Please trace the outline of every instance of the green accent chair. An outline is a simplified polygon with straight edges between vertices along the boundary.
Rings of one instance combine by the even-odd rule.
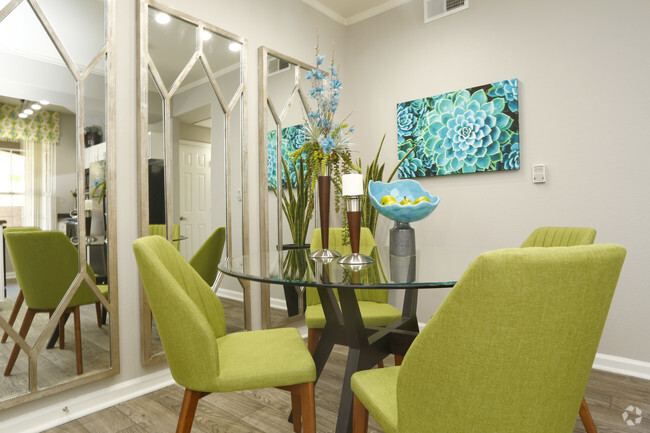
[[[402,315],[401,311],[388,303],[388,289],[356,289],[355,293],[365,326],[385,326],[399,319]],[[305,321],[308,328],[308,346],[310,353],[314,353],[326,322],[322,306],[316,289],[308,286],[306,293]],[[343,228],[329,228],[329,249],[339,252],[343,256],[351,253],[351,246],[343,244]],[[372,250],[377,246],[369,229],[364,227],[360,233],[360,253],[371,256]],[[316,251],[322,249],[320,229],[316,228],[313,233],[311,241],[311,250]],[[335,295],[338,300],[338,291],[334,290]],[[401,357],[395,357],[398,364]]]
[[[522,248],[527,247],[546,247],[565,246],[586,245],[593,244],[596,236],[596,230],[591,228],[575,227],[541,227],[534,230],[521,246]]]
[[[21,290],[19,290],[18,294],[8,320],[8,323],[11,327],[14,324],[24,300],[23,294]],[[13,227],[9,228],[5,228],[2,233],[7,233],[29,231],[41,231],[40,227]],[[8,335],[5,331],[0,339],[0,343],[4,343],[7,341]]]
[[[291,392],[294,432],[300,432],[303,424],[305,432],[316,432],[315,414],[314,383],[316,376],[315,365],[298,331],[293,328],[283,328],[226,334],[224,310],[219,299],[204,280],[167,240],[158,236],[148,236],[137,240],[132,244],[147,298],[157,325],[165,354],[174,380],[180,385],[186,387],[176,432],[190,432],[199,398],[211,393],[277,387]]]
[[[592,228],[576,227],[541,227],[534,230],[521,246],[522,248],[533,247],[555,247],[564,246],[587,245],[593,244],[596,236],[596,230]],[[579,411],[579,415],[587,433],[597,433],[597,430],[584,396]]]
[[[189,261],[190,265],[197,271],[208,285],[212,286],[215,281],[218,271],[218,265],[221,259],[225,241],[225,227],[219,227],[212,233],[195,253]]]
[[[367,430],[368,411],[386,432],[415,433],[431,432],[462,433],[477,431],[487,432],[570,433],[574,430],[576,415],[582,398],[626,253],[623,247],[612,243],[569,247],[503,249],[482,254],[471,264],[409,349],[401,366],[361,371],[352,376],[351,387],[355,395],[353,432],[359,433]]]
[[[149,224],[149,236],[154,235],[161,236],[167,239],[166,224]],[[172,239],[180,239],[180,225],[176,224],[172,224]],[[172,241],[175,248],[179,251],[180,244],[179,240]]]
[[[36,313],[53,313],[59,305],[78,273],[78,250],[64,233],[56,231],[18,231],[5,233],[8,251],[16,274],[17,281],[23,295],[27,310],[18,334],[24,339],[26,337]],[[77,374],[83,374],[80,317],[80,305],[97,304],[98,298],[87,284],[83,282],[67,306],[65,313],[74,315],[75,345]],[[20,351],[19,344],[14,344],[4,375],[10,375]],[[62,349],[64,344],[64,323],[62,319],[59,323],[59,342]],[[90,266],[86,264],[86,270],[90,278],[95,282],[95,275]],[[107,295],[107,287],[98,286],[103,295]]]

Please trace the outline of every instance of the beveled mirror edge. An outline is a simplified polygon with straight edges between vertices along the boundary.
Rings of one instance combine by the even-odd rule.
[[[266,157],[267,153],[267,144],[266,111],[269,99],[267,78],[268,74],[268,55],[274,56],[302,69],[311,70],[313,66],[264,46],[259,46],[258,51],[258,143],[260,187],[259,194],[259,211],[260,251],[269,251],[268,207],[269,203],[268,197],[268,173]],[[292,317],[275,324],[271,325],[270,290],[270,285],[266,283],[260,283],[261,289],[262,315],[262,329],[289,325],[297,321],[303,315]],[[262,262],[262,273],[268,270],[269,262]],[[276,179],[281,179],[279,168],[276,174]],[[280,201],[278,197],[278,214],[281,212]],[[281,224],[278,230],[281,234]],[[282,187],[280,182],[280,192]]]
[[[136,16],[138,41],[137,60],[137,76],[138,90],[137,94],[138,114],[137,124],[138,134],[137,156],[138,160],[138,236],[145,236],[149,234],[148,180],[147,144],[148,138],[148,63],[149,59],[148,46],[148,11],[151,7],[208,30],[224,37],[242,43],[240,59],[240,80],[241,84],[240,105],[241,164],[240,168],[242,192],[242,244],[243,254],[248,254],[250,246],[249,229],[250,220],[248,214],[248,163],[248,146],[247,63],[248,43],[246,39],[180,11],[152,0],[140,0]],[[152,319],[151,312],[141,281],[139,287],[140,298],[141,352],[141,365],[146,366],[154,365],[166,360],[164,352],[153,353],[151,344],[152,332]],[[246,330],[252,330],[250,286],[248,281],[239,280],[243,290],[245,323]],[[231,233],[227,227],[226,252],[231,255]],[[171,235],[171,225],[167,230],[169,238]],[[171,173],[171,167],[165,170]],[[229,191],[227,195],[231,196],[233,192]],[[230,139],[226,145],[230,147]],[[167,209],[167,217],[171,211]],[[230,220],[230,214],[226,219]]]
[[[116,246],[117,246],[115,205],[116,201],[115,194],[106,194],[108,219],[107,226],[114,228],[108,232],[108,259],[109,303],[108,310],[110,314],[110,368],[94,373],[89,373],[77,378],[70,379],[65,382],[47,387],[42,389],[30,390],[23,394],[0,401],[0,410],[7,409],[97,381],[120,373],[119,341],[118,294]],[[115,120],[116,116],[115,103],[115,0],[105,0],[105,45],[107,54],[105,91],[106,99],[106,130],[107,158],[106,184],[107,192],[115,191],[115,133],[116,129]],[[83,152],[83,123],[80,128],[77,123],[77,156]],[[14,2],[13,7],[17,6],[21,2]]]

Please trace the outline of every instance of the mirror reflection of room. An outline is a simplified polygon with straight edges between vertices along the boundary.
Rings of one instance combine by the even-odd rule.
[[[147,70],[148,90],[147,133],[149,234],[159,234],[168,238],[186,260],[193,264],[202,262],[208,244],[215,241],[223,244],[222,257],[243,252],[242,221],[241,142],[241,43],[193,23],[187,17],[179,18],[169,11],[149,6],[147,13],[147,53],[150,59]],[[238,281],[228,277],[218,282],[218,294],[224,304],[228,330],[233,331],[246,329],[243,288]],[[155,323],[151,320],[151,338],[144,334],[145,352],[154,357],[162,352]],[[216,286],[216,266],[201,273],[208,284]]]
[[[0,71],[0,277],[3,283],[0,289],[0,357],[3,374],[0,378],[0,404],[12,398],[67,382],[94,373],[111,369],[111,318],[105,303],[108,297],[108,232],[106,198],[107,163],[106,128],[106,63],[103,2],[82,5],[76,0],[63,2],[41,1],[39,10],[32,8],[28,2],[22,2],[0,21],[0,54],[3,66]],[[82,10],[85,21],[72,29],[68,24]],[[50,317],[64,301],[67,307],[58,321]],[[72,283],[78,274],[87,275],[88,281]],[[77,292],[72,299],[65,301],[70,286]],[[83,156],[84,167],[77,167],[79,151]],[[85,267],[79,271],[80,247]],[[52,40],[54,34],[58,35],[58,47]],[[83,98],[79,98],[79,89],[83,89]]]

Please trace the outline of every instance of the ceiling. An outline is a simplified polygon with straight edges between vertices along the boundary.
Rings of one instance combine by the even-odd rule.
[[[413,0],[301,0],[305,3],[345,26],[356,23],[389,10]]]

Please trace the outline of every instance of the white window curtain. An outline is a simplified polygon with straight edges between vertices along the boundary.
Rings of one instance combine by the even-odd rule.
[[[24,140],[23,143],[25,151],[25,206],[23,216],[23,226],[37,226],[44,230],[51,230],[55,227],[56,221],[55,206],[56,194],[55,175],[56,159],[55,145],[51,142],[44,141]]]

